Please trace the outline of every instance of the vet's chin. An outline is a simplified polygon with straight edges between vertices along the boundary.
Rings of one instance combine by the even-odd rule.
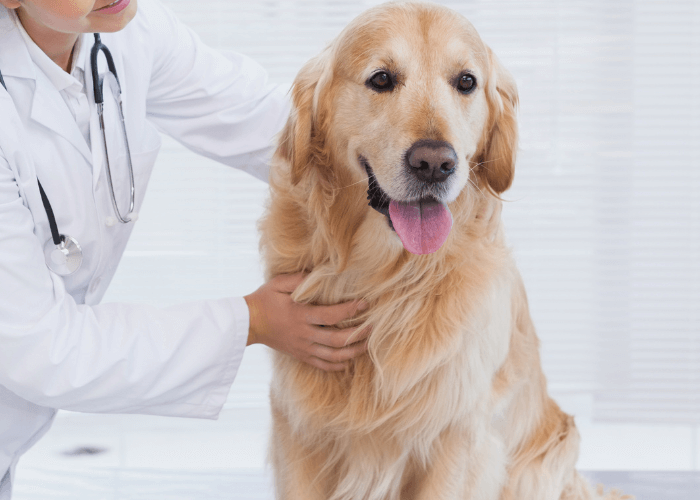
[[[406,201],[394,199],[383,190],[376,177],[368,161],[360,156],[360,162],[368,173],[368,199],[370,207],[385,215],[391,228],[396,232],[406,250],[413,254],[420,255],[435,253],[440,249],[447,239],[452,227],[452,216],[446,202],[434,195],[425,195],[414,200]]]

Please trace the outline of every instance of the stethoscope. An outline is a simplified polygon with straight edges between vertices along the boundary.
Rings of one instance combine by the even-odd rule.
[[[112,203],[117,220],[121,223],[126,224],[136,220],[137,215],[134,211],[135,201],[135,188],[134,175],[124,117],[120,86],[114,61],[109,50],[101,41],[99,33],[94,33],[95,43],[92,48],[90,58],[94,97],[104,146],[108,184]],[[103,85],[106,77],[116,101],[125,145],[130,182],[130,198],[129,209],[126,215],[122,215],[117,204],[113,183],[103,116],[104,106]],[[83,259],[83,253],[80,245],[76,239],[68,235],[59,233],[53,210],[46,194],[41,184],[37,179],[41,197],[47,215],[52,237],[45,243],[44,250],[46,264],[50,270],[61,276],[68,276],[76,272],[81,266]],[[108,72],[102,77],[98,74],[97,59],[100,52],[104,53],[108,67]],[[0,84],[7,89],[0,71]]]

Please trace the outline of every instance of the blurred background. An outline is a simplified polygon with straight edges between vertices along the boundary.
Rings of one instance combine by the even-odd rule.
[[[465,14],[515,77],[520,93],[520,151],[513,188],[505,194],[504,217],[508,238],[525,281],[552,394],[576,419],[583,438],[579,468],[594,471],[626,471],[629,482],[653,481],[654,475],[643,471],[662,471],[682,483],[700,468],[700,124],[700,3],[696,0],[477,0],[438,2]],[[269,359],[264,347],[250,347],[219,422],[116,415],[92,415],[61,412],[52,431],[19,463],[16,499],[272,499],[265,464],[268,424]],[[248,294],[262,283],[255,226],[267,194],[267,186],[247,175],[198,157],[166,137],[135,232],[105,301],[139,302],[163,306],[196,299]],[[248,54],[268,69],[271,81],[288,84],[305,61],[320,51],[353,17],[378,1],[314,1],[162,0],[211,47]],[[671,498],[668,488],[658,495],[641,498]]]

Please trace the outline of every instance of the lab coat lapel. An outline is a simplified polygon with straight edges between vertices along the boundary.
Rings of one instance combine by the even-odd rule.
[[[32,212],[32,214],[39,213],[43,206],[38,188],[36,171],[31,153],[31,149],[24,133],[24,128],[20,117],[16,110],[15,103],[9,95],[0,88],[0,115],[3,121],[3,132],[0,136],[0,149],[8,156],[7,160],[14,173],[21,197]]]
[[[0,70],[8,87],[12,91],[11,95],[0,89],[0,117],[6,127],[0,137],[0,149],[6,152],[14,152],[8,161],[15,174],[21,196],[29,207],[40,209],[42,204],[37,183],[37,177],[30,149],[24,133],[23,121],[27,114],[20,115],[19,109],[29,109],[35,92],[36,71],[28,52],[24,50],[17,50],[16,47],[24,47],[24,43],[7,9],[0,5]]]
[[[92,154],[71,113],[62,97],[43,73],[37,71],[36,89],[34,93],[31,111],[31,118],[67,140],[85,157],[88,162],[92,163]]]
[[[0,68],[14,100],[15,105],[20,115],[25,115],[29,114],[32,120],[46,127],[67,140],[86,158],[88,162],[92,162],[92,155],[71,113],[62,97],[43,73],[37,70],[26,47],[23,39],[8,11],[0,5]]]

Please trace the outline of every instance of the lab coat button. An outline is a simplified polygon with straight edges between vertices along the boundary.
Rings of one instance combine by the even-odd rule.
[[[115,217],[113,216],[109,216],[105,218],[105,223],[107,227],[111,227],[115,225],[117,221]]]
[[[101,279],[102,278],[98,277],[96,278],[95,278],[90,286],[90,291],[94,294],[99,287]]]

